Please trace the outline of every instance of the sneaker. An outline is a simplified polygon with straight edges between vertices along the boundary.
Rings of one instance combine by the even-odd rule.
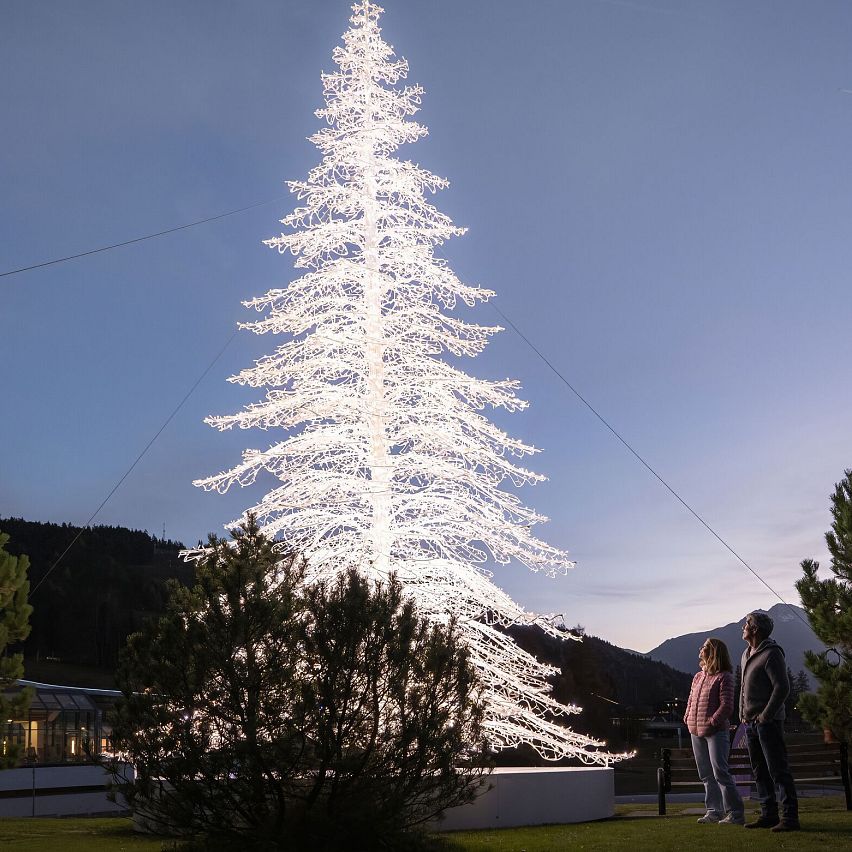
[[[744,815],[731,813],[727,814],[724,818],[719,821],[719,824],[726,825],[736,825],[741,826],[745,824],[745,820]]]
[[[745,824],[745,828],[750,829],[760,829],[765,828],[770,829],[779,824],[778,816],[774,818],[761,816],[755,821]]]
[[[697,822],[703,824],[716,824],[720,822],[720,817],[713,813],[708,812],[703,816],[697,819]]]
[[[782,820],[771,829],[772,832],[777,832],[798,831],[801,827],[798,821],[794,822]]]

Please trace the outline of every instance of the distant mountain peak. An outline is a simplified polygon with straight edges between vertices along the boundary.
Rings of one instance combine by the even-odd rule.
[[[706,639],[713,635],[725,642],[736,665],[745,646],[741,634],[741,627],[746,617],[745,613],[736,621],[705,631],[687,634],[668,639],[646,654],[649,658],[663,662],[680,671],[693,672],[697,670],[697,651]],[[823,651],[826,647],[817,637],[810,627],[805,611],[800,607],[778,602],[768,610],[755,610],[768,613],[773,620],[775,625],[772,636],[784,650],[788,665],[794,674],[806,669],[804,662],[805,650]]]
[[[785,607],[784,609],[773,616],[776,621],[787,622],[794,621],[798,620],[797,616],[793,613],[791,613],[789,609]]]

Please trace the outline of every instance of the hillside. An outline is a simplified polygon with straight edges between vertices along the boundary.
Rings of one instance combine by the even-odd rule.
[[[145,620],[162,611],[166,598],[166,580],[174,577],[185,583],[192,583],[192,567],[178,558],[182,543],[156,539],[145,532],[119,527],[98,526],[86,529],[57,568],[37,590],[37,585],[80,530],[78,527],[13,519],[0,519],[0,530],[11,535],[8,550],[14,554],[27,553],[31,562],[32,633],[24,645],[27,679],[91,686],[112,686],[117,655],[128,634],[139,629]],[[509,631],[526,650],[561,670],[553,685],[557,699],[580,704],[585,710],[576,723],[579,729],[610,738],[612,716],[648,715],[662,702],[687,696],[692,676],[589,635],[580,642],[552,638],[535,627],[515,627]]]
[[[687,700],[693,674],[676,670],[668,665],[620,648],[594,636],[584,635],[581,641],[561,640],[547,635],[537,627],[514,626],[507,630],[526,651],[560,669],[560,675],[554,679],[554,694],[560,701],[576,703],[583,707],[583,713],[572,722],[580,730],[606,739],[614,745],[618,743],[619,731],[613,729],[611,720],[615,717],[626,719],[652,715],[659,706],[674,699]]]
[[[0,530],[11,537],[6,549],[14,555],[27,554],[30,559],[30,601],[34,607],[31,634],[24,644],[25,674],[27,678],[94,686],[110,685],[118,654],[128,634],[139,629],[146,618],[162,611],[166,597],[166,580],[172,576],[191,583],[193,568],[178,558],[181,542],[159,540],[145,532],[118,527],[97,526],[86,529],[55,570],[41,583],[51,567],[80,531],[79,527],[9,518],[0,520]]]

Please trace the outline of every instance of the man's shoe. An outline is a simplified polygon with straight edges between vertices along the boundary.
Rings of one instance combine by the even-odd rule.
[[[718,822],[721,825],[736,825],[741,826],[745,824],[745,820],[743,814],[735,814],[731,812]]]
[[[773,818],[769,818],[762,816],[750,823],[746,823],[744,827],[747,829],[756,829],[761,828],[771,829],[779,824],[777,817]]]
[[[720,818],[715,814],[707,812],[704,816],[697,819],[697,822],[703,824],[716,824],[720,822]]]
[[[801,829],[800,823],[782,820],[770,830],[773,832],[778,832],[797,831]]]

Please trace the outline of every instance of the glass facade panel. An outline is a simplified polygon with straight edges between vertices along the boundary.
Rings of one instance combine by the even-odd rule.
[[[39,689],[34,695],[26,718],[9,720],[2,727],[2,750],[5,755],[12,746],[17,746],[22,764],[84,763],[90,760],[87,750],[92,749],[96,752],[105,752],[107,732],[102,730],[102,712],[84,692],[68,693]]]

